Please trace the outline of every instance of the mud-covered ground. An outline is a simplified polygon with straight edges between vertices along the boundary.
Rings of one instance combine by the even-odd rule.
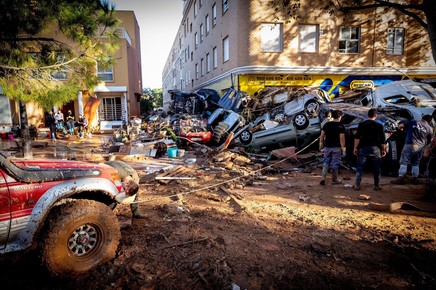
[[[418,200],[424,193],[424,185],[391,185],[391,177],[382,177],[382,191],[372,191],[372,178],[369,173],[365,175],[361,192],[348,187],[354,180],[354,174],[346,169],[340,169],[344,184],[319,186],[320,165],[296,169],[299,163],[283,162],[267,171],[259,171],[255,178],[237,178],[245,172],[242,168],[257,170],[258,166],[251,165],[226,169],[198,159],[196,164],[188,167],[186,176],[195,177],[190,180],[174,180],[166,184],[161,184],[150,176],[142,178],[140,190],[141,211],[147,215],[146,219],[131,219],[129,206],[120,206],[115,210],[122,227],[122,238],[116,258],[82,277],[61,279],[51,278],[39,264],[38,258],[33,254],[8,256],[0,261],[1,289],[240,289],[312,289],[436,289],[436,213],[436,203]],[[390,203],[406,201],[425,211],[407,208],[389,212],[370,209],[368,203]],[[133,167],[142,168],[145,161],[131,161]],[[144,176],[144,170],[137,170]]]

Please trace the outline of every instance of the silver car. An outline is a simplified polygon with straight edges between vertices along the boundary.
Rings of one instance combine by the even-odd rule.
[[[414,80],[404,80],[402,81],[397,81],[379,86],[373,91],[367,94],[359,100],[362,105],[374,107],[381,107],[392,106],[409,110],[413,115],[414,119],[421,120],[422,116],[426,114],[436,116],[436,90],[431,85],[413,81]]]
[[[308,120],[308,124],[306,128],[300,130],[296,124],[294,118],[287,118],[283,115],[281,116],[277,116],[271,121],[268,116],[264,116],[257,121],[254,122],[250,127],[243,130],[235,141],[235,145],[239,144],[246,147],[252,147],[261,148],[265,147],[270,148],[279,147],[294,146],[300,149],[308,145],[320,135],[320,121],[318,117],[310,118]]]

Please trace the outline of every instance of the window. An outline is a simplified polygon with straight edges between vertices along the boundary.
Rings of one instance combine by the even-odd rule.
[[[223,62],[225,62],[229,60],[229,40],[228,36],[223,39]]]
[[[185,48],[184,52],[184,56],[185,64],[187,62],[188,58],[187,48],[186,50]]]
[[[190,47],[188,44],[187,49],[187,59],[189,59],[190,55]]]
[[[50,72],[50,74],[54,79],[59,80],[67,80],[67,70],[62,70],[62,69],[60,70],[54,70]]]
[[[195,35],[194,40],[195,38],[195,48],[199,47],[198,46],[199,41],[198,37],[198,33],[196,31]]]
[[[197,81],[199,77],[199,66],[197,62],[195,65],[195,77]]]
[[[217,68],[218,64],[218,56],[217,47],[214,47],[213,50],[213,67],[214,69]]]
[[[67,80],[67,70],[65,66],[61,66],[54,70],[50,71],[50,73],[51,77],[57,80]],[[64,54],[60,53],[56,55],[56,64],[59,64],[67,61]]]
[[[202,0],[199,0],[199,8],[201,8],[203,3],[202,4]]]
[[[386,53],[388,54],[397,55],[402,55],[404,51],[404,29],[402,28],[388,28],[387,37],[387,49]]]
[[[227,0],[222,0],[222,8],[223,14],[228,10],[229,6],[229,1]]]
[[[192,21],[190,24],[190,33],[192,33]]]
[[[210,66],[211,62],[210,64],[210,55],[208,52],[206,55],[206,71],[207,73],[210,72],[211,67]]]
[[[205,18],[205,25],[206,31],[206,35],[208,35],[210,30],[209,15],[207,14]]]
[[[280,23],[265,23],[261,24],[261,51],[264,52],[281,52],[282,50],[282,24]]]
[[[214,3],[212,7],[212,26],[214,27],[217,23],[217,16],[216,3]]]
[[[113,74],[113,67],[111,66],[104,68],[97,62],[97,76],[99,77],[104,81],[114,81]]]
[[[319,37],[319,34],[318,29],[319,29],[318,25],[299,25],[299,52],[303,52],[314,53],[318,52],[319,40],[318,35]]]
[[[197,16],[198,11],[197,8],[197,3],[198,2],[194,1],[194,6],[193,4],[194,8],[194,17]]]
[[[352,26],[354,27],[341,27],[340,29],[339,40],[339,53],[359,53],[360,39],[360,27],[356,27]]]
[[[121,97],[105,97],[101,99],[101,102],[99,106],[99,116],[100,120],[109,121],[115,121],[122,120],[122,112]]]
[[[204,32],[204,28],[203,24],[200,24],[200,44],[203,40]]]
[[[201,63],[200,61],[201,67],[201,76],[204,76],[205,67],[204,66],[204,60],[205,59],[201,58]]]

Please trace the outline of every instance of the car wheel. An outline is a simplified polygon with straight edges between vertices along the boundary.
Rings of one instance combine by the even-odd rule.
[[[319,108],[319,103],[317,101],[313,100],[308,100],[310,101],[306,102],[305,107],[306,112],[311,115],[312,114],[317,113],[317,112]]]
[[[121,235],[118,221],[114,213],[104,204],[99,202],[88,200],[75,200],[61,205],[56,208],[48,220],[49,222],[42,239],[42,261],[50,272],[55,276],[76,276],[87,272],[100,264],[104,263],[114,258],[118,247]]]
[[[220,144],[223,139],[224,139],[226,131],[227,131],[228,127],[227,123],[221,122],[213,129],[213,135],[214,141],[219,144]]]
[[[301,130],[307,128],[309,124],[309,120],[307,115],[303,113],[300,113],[296,114],[293,120],[294,122],[294,126],[299,130]]]
[[[239,137],[241,144],[245,145],[249,145],[252,141],[253,135],[249,130],[245,130],[243,131],[242,131]]]

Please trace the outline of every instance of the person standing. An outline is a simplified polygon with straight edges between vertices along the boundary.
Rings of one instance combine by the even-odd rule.
[[[361,122],[358,126],[357,132],[355,138],[353,153],[357,156],[357,162],[356,175],[354,189],[359,191],[360,189],[365,164],[368,159],[372,162],[372,166],[374,181],[374,190],[377,191],[381,190],[380,184],[381,172],[381,158],[386,155],[386,147],[384,129],[382,125],[375,121],[377,117],[376,110],[372,108],[367,112],[368,120]]]
[[[322,172],[322,177],[319,185],[325,185],[326,181],[327,174],[330,166],[331,166],[333,176],[332,177],[332,183],[333,185],[342,183],[338,178],[338,173],[341,160],[341,155],[346,152],[345,141],[345,129],[344,125],[340,121],[342,115],[342,111],[338,110],[334,110],[332,113],[332,121],[326,123],[322,128],[320,139],[320,148],[324,148],[324,158]]]
[[[57,113],[54,114],[54,117],[56,121],[56,126],[59,131],[62,131],[63,129],[64,123],[63,125],[64,121],[64,117],[63,113],[59,110],[58,109]]]
[[[75,134],[74,133],[74,127],[75,119],[73,115],[72,114],[71,110],[68,110],[67,116],[66,119],[67,126],[68,132],[71,135]]]
[[[52,111],[50,111],[46,118],[47,126],[49,127],[50,133],[51,138],[53,142],[56,142],[56,121],[54,116],[54,112]]]
[[[406,130],[406,138],[400,159],[400,166],[398,172],[398,178],[391,182],[395,184],[405,184],[405,175],[410,164],[411,168],[411,172],[413,178],[412,182],[417,184],[419,173],[419,165],[425,149],[426,147],[431,141],[433,134],[433,130],[430,124],[432,120],[432,115],[424,115],[420,121],[412,120],[409,121],[404,124],[399,124],[399,129],[403,129]]]
[[[333,111],[329,110],[325,113],[325,118],[321,123],[321,128],[323,128],[325,124],[333,120],[332,116],[332,112]]]
[[[120,177],[123,183],[124,188],[128,196],[133,196],[131,195],[136,194],[134,201],[130,206],[133,218],[141,219],[146,217],[145,215],[141,214],[138,203],[135,202],[138,200],[138,195],[137,193],[139,189],[139,176],[136,171],[129,165],[122,161],[114,160],[116,161],[108,161],[104,163],[112,167],[116,170]]]

